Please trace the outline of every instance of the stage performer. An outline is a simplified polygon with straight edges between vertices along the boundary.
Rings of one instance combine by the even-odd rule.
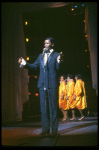
[[[83,109],[87,108],[86,95],[85,88],[85,84],[83,80],[82,82],[82,76],[80,74],[76,74],[78,75],[75,75],[76,84],[75,85],[74,92],[75,106],[79,111],[81,115],[81,118],[77,120],[81,120],[84,119],[84,116],[82,112]]]
[[[66,98],[66,85],[63,74],[60,78],[60,82],[59,91],[59,107],[61,110],[63,114],[63,120],[61,121],[64,121],[68,119],[68,114],[67,110],[68,108]]]
[[[74,101],[73,96],[74,98],[74,89],[75,83],[74,85],[73,75],[71,74],[67,74],[67,91],[66,89],[67,93],[66,91],[67,96],[66,94],[66,100],[68,104],[68,109],[72,109],[72,119],[69,120],[76,120],[75,115],[74,107],[75,109]]]
[[[40,101],[41,117],[42,133],[39,135],[48,135],[50,132],[50,123],[51,125],[52,134],[57,134],[58,128],[58,114],[57,110],[58,106],[58,102],[57,83],[57,71],[59,70],[60,66],[60,57],[61,59],[60,53],[55,52],[54,50],[54,46],[55,42],[54,38],[50,37],[49,37],[44,40],[44,46],[43,53],[39,55],[36,61],[32,64],[28,63],[23,59],[19,59],[20,66],[22,67],[22,66],[27,69],[29,68],[33,68],[35,71],[38,67],[40,69],[40,73],[38,83],[39,92],[40,96]]]

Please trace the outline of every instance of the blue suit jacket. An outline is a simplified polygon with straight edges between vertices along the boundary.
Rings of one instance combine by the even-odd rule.
[[[39,66],[40,72],[38,83],[38,88],[42,88],[44,84],[46,88],[56,88],[57,86],[57,70],[59,70],[60,63],[57,62],[57,58],[59,55],[59,53],[55,52],[53,52],[48,59],[47,65],[44,67],[44,62],[42,54],[39,55],[36,61],[32,64],[27,63],[25,67],[25,68],[29,69],[27,68],[32,68],[36,70]]]

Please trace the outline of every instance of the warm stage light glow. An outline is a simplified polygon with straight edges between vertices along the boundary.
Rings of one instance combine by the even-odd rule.
[[[88,50],[85,50],[86,53]]]
[[[38,96],[40,94],[36,93],[35,92],[35,96]]]
[[[29,23],[26,21],[25,24],[26,25]]]
[[[85,20],[84,21],[85,23]]]
[[[30,93],[29,91],[28,95],[32,94]]]
[[[27,57],[27,60],[29,60],[29,57]]]
[[[29,75],[28,78],[30,78]]]
[[[87,37],[87,35],[84,36]]]
[[[34,78],[37,78],[37,76],[34,76]]]
[[[89,65],[86,66],[89,67]]]
[[[70,9],[73,11],[74,11],[74,8]]]
[[[30,41],[28,40],[30,39],[26,38],[26,42]]]

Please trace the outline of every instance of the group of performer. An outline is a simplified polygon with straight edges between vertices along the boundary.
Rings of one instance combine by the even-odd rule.
[[[71,74],[67,74],[67,79],[65,79],[63,75],[60,78],[59,94],[59,107],[61,110],[63,114],[63,121],[68,120],[68,110],[71,109],[72,111],[72,118],[69,120],[76,120],[75,112],[74,108],[77,108],[79,111],[81,116],[79,120],[85,119],[84,118],[84,116],[82,112],[83,109],[87,108],[86,95],[85,88],[85,84],[83,80],[82,82],[82,78],[80,74],[75,75],[76,84],[73,79],[73,75]]]

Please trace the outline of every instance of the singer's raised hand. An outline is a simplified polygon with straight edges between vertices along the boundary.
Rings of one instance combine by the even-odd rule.
[[[62,54],[62,52],[60,52],[58,58],[56,59],[61,60]]]
[[[23,57],[19,58],[18,63],[21,63],[22,62],[22,58]]]
[[[20,59],[19,57],[18,63],[20,63],[20,67],[24,67],[22,66],[26,65],[26,61],[21,57]]]

